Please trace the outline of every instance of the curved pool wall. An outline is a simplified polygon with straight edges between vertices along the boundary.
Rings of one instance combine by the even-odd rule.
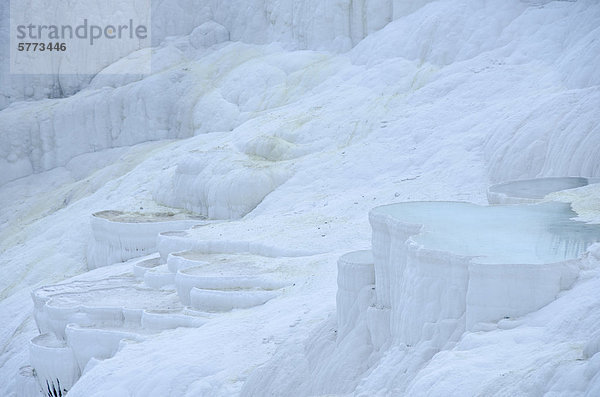
[[[35,376],[41,389],[48,395],[65,395],[79,378],[81,373],[74,354],[71,348],[64,341],[57,339],[53,334],[42,334],[32,338],[29,344],[30,361],[35,371]]]
[[[119,262],[123,262],[136,257],[147,255],[157,250],[157,238],[160,233],[173,230],[184,230],[207,221],[199,217],[189,217],[182,214],[158,213],[152,214],[130,213],[115,211],[102,211],[91,215],[92,239],[88,245],[87,258],[88,268],[92,269],[113,264]]]
[[[569,287],[578,276],[577,258],[595,241],[600,241],[600,225],[592,225],[570,220],[576,216],[568,204],[552,202],[532,205],[491,206],[487,207],[458,202],[409,202],[374,208],[370,213],[376,300],[373,311],[384,313],[368,325],[372,335],[389,335],[395,340],[410,345],[427,339],[438,348],[466,330],[473,330],[476,324],[519,316],[538,309],[552,301],[561,290]],[[374,345],[382,344],[374,340]]]
[[[518,204],[537,203],[542,201],[548,194],[564,190],[582,187],[586,186],[590,184],[600,182],[600,178],[574,177],[547,177],[541,178],[509,181],[493,185],[488,188],[487,194],[488,202],[493,205],[504,204]]]
[[[361,314],[365,314],[373,302],[373,298],[375,286],[375,275],[373,263],[373,256],[371,250],[362,250],[348,253],[342,256],[338,260],[337,288],[336,301],[336,318],[338,326],[338,338],[341,339],[351,331]]]

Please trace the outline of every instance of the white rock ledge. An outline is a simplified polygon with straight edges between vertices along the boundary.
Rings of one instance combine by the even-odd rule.
[[[143,280],[145,273],[154,268],[161,265],[160,258],[158,255],[151,255],[148,259],[144,259],[139,261],[136,261],[133,265],[133,270],[134,274],[138,280]]]
[[[171,230],[185,230],[195,225],[207,222],[201,217],[191,216],[184,213],[167,212],[163,213],[148,213],[126,212],[108,210],[95,213],[91,215],[92,240],[88,246],[87,258],[88,266],[91,269],[119,262],[123,262],[135,257],[144,256],[156,251],[156,241],[159,233]]]
[[[144,284],[151,288],[155,289],[168,288],[174,285],[175,277],[175,273],[170,272],[166,265],[161,265],[154,268],[144,273]]]
[[[223,290],[216,290],[192,288],[190,292],[190,296],[191,306],[196,309],[208,312],[224,312],[236,309],[244,309],[261,305],[278,296],[280,291],[249,289]]]
[[[90,282],[71,283],[59,285],[60,289],[53,287],[43,287],[33,292],[34,308],[34,318],[41,333],[52,333],[60,339],[66,339],[65,331],[68,324],[93,327],[142,328],[146,311],[161,310],[168,310],[174,313],[180,313],[184,310],[174,290],[165,290],[151,289],[140,284],[132,277],[114,278]],[[174,325],[173,328],[181,325]]]
[[[178,272],[175,281],[179,297],[182,303],[186,305],[191,305],[190,295],[191,289],[196,288],[210,290],[233,290],[237,289],[258,290],[274,290],[282,288],[285,284],[265,277],[250,275],[234,275],[228,276],[216,274],[204,274],[204,268],[193,268]]]
[[[80,375],[80,370],[73,352],[71,348],[64,341],[57,339],[53,334],[43,334],[33,338],[30,342],[30,361],[35,371],[40,387],[50,395],[60,395],[54,392],[60,390],[63,396],[78,379]]]
[[[338,261],[338,269],[337,284],[338,288],[336,298],[338,333],[338,338],[343,338],[351,329],[356,322],[360,314],[366,312],[370,305],[373,298],[373,291],[375,288],[375,275],[372,252],[369,250],[350,252],[340,257]]]
[[[543,201],[548,194],[564,190],[582,187],[594,183],[600,182],[599,178],[573,177],[548,177],[544,178],[540,178],[510,181],[490,186],[487,192],[488,202],[495,205],[500,204],[518,204],[537,203]]]
[[[252,255],[228,254],[210,254],[197,250],[191,250],[168,254],[167,265],[172,272],[176,272],[175,285],[180,300],[182,304],[191,306],[195,309],[214,312],[231,310],[238,308],[246,308],[262,304],[279,294],[274,292],[292,284],[277,270],[277,259]],[[202,291],[197,291],[195,302],[191,298],[191,291],[195,288]],[[207,302],[201,302],[201,296],[207,297]],[[229,296],[232,300],[227,302]],[[206,292],[210,290],[216,293]]]
[[[570,220],[576,215],[567,204],[551,202],[533,205],[496,206],[485,207],[461,202],[409,202],[374,208],[370,213],[370,221],[373,229],[372,246],[375,273],[376,303],[372,308],[390,312],[389,324],[379,320],[387,316],[369,316],[379,318],[376,324],[369,323],[370,334],[375,335],[374,346],[382,345],[381,339],[387,335],[409,346],[428,339],[439,349],[455,335],[472,329],[476,323],[497,321],[507,317],[520,316],[538,309],[552,301],[561,290],[568,288],[578,276],[579,267],[576,259],[595,241],[600,241],[600,225],[592,225]],[[348,307],[338,307],[342,314]]]
[[[66,328],[66,337],[69,344],[77,361],[78,366],[83,370],[92,358],[100,360],[113,357],[119,349],[122,340],[127,340],[140,341],[144,339],[137,333],[129,331],[123,328],[102,329],[98,328],[81,326],[74,324],[69,324]]]
[[[162,232],[158,235],[157,242],[157,249],[163,261],[167,261],[169,254],[177,252],[192,250],[201,251],[206,254],[250,254],[259,256],[275,258],[278,257],[299,257],[316,255],[322,253],[318,251],[292,249],[279,246],[269,245],[261,241],[229,240],[225,238],[216,240],[205,240],[197,238],[192,231],[182,231]]]
[[[32,293],[35,320],[41,335],[32,339],[30,343],[30,363],[32,367],[31,376],[22,375],[19,379],[19,387],[24,390],[34,390],[31,380],[35,379],[46,396],[48,385],[51,391],[60,384],[61,390],[69,390],[86,368],[91,359],[101,360],[112,357],[121,347],[124,341],[138,342],[145,340],[147,336],[167,329],[202,326],[209,319],[206,314],[184,307],[181,303],[174,289],[149,289],[133,272],[155,267],[159,260],[158,253],[131,262],[122,266],[115,266],[99,269],[73,280],[36,289]],[[174,274],[167,271],[168,275],[174,278]],[[125,271],[126,266],[134,271]]]

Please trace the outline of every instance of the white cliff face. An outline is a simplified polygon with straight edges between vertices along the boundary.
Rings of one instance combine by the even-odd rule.
[[[358,64],[373,64],[384,58],[404,59],[423,65],[416,71],[409,71],[408,92],[437,77],[470,78],[467,87],[482,77],[514,82],[490,91],[484,104],[490,114],[506,113],[504,102],[495,100],[496,96],[516,98],[510,118],[498,126],[490,125],[488,129],[497,131],[487,137],[485,147],[495,181],[536,176],[542,172],[548,175],[593,175],[598,172],[597,162],[586,160],[581,164],[566,161],[562,156],[586,159],[593,158],[591,151],[599,135],[589,117],[598,102],[595,90],[584,89],[595,85],[594,74],[587,68],[578,71],[579,80],[573,78],[573,59],[585,59],[586,66],[600,61],[589,48],[594,42],[592,33],[596,14],[583,4],[572,5],[572,13],[562,16],[561,7],[527,8],[525,4],[505,5],[491,13],[481,4],[463,5],[463,13],[448,13],[444,8],[429,5],[373,34],[351,52],[351,59]],[[190,41],[174,42],[153,51],[153,75],[137,82],[104,74],[92,81],[90,89],[70,100],[16,106],[0,114],[0,121],[9,143],[0,153],[4,181],[65,165],[71,158],[84,153],[151,140],[188,137],[199,133],[231,130],[254,116],[255,112],[274,108],[294,101],[299,97],[286,94],[307,92],[315,86],[296,80],[305,76],[291,60],[260,59],[274,50],[265,47],[260,55],[248,47],[230,46],[220,51],[195,49],[197,39],[192,34]],[[276,35],[262,40],[238,29],[251,29],[245,24],[218,19],[222,24],[206,22],[198,33],[216,43],[225,39],[227,29],[231,39],[253,42],[280,40]],[[542,42],[560,33],[571,46],[553,41],[545,53],[525,42],[514,51],[516,33],[515,26],[527,26],[530,42]],[[298,25],[313,32],[332,33],[330,25],[316,21],[314,25]],[[121,62],[115,71],[137,70],[134,56]],[[470,59],[468,68],[446,67],[444,73],[436,72],[440,67]],[[523,147],[519,156],[505,156],[509,143]],[[568,146],[575,134],[586,145]],[[536,95],[520,99],[521,89],[532,90]],[[549,117],[542,117],[544,107],[558,109]],[[311,9],[306,15],[339,15],[318,12]],[[522,133],[521,129],[536,125],[536,131]],[[531,118],[539,118],[537,122],[520,125]],[[519,58],[525,52],[531,55],[531,60]],[[224,19],[238,14],[222,12]],[[218,71],[209,66],[215,62],[220,64]],[[380,76],[389,75],[388,69],[381,69]],[[299,48],[321,48],[314,45],[306,45]],[[566,27],[579,24],[577,31]],[[529,106],[519,106],[520,101],[527,101]],[[557,164],[568,164],[567,168],[557,168]],[[264,33],[266,27],[252,30]],[[465,35],[468,40],[452,39]],[[320,43],[328,42],[318,34]],[[557,90],[562,84],[570,89]],[[560,54],[560,58],[552,57],[552,52]],[[315,63],[319,69],[327,65]],[[587,13],[586,19],[576,17]],[[562,18],[563,24],[554,23]]]
[[[156,2],[152,75],[114,75],[110,72],[135,69],[141,60],[137,52],[118,60],[88,82],[73,82],[67,98],[44,99],[53,82],[2,75],[1,90],[12,90],[12,105],[0,111],[0,307],[0,395],[33,389],[28,342],[39,334],[35,320],[70,345],[81,375],[69,395],[235,395],[353,393],[360,395],[477,395],[580,392],[594,395],[598,387],[598,247],[592,247],[580,263],[579,278],[571,285],[571,272],[551,268],[539,285],[545,290],[526,310],[496,321],[506,311],[477,306],[480,296],[502,289],[482,272],[457,256],[438,256],[403,243],[421,228],[408,228],[406,240],[380,226],[374,246],[367,214],[376,206],[407,201],[465,201],[484,205],[488,186],[508,180],[556,176],[600,177],[598,118],[598,31],[600,8],[595,1],[559,2],[399,1],[277,1],[168,1]],[[120,267],[104,267],[70,281],[57,305],[32,305],[30,290],[57,283],[88,270],[86,250],[94,239],[89,216],[105,210],[155,213],[174,206],[217,220],[185,231],[155,231],[157,242],[145,235],[142,249],[161,253]],[[598,222],[598,188],[592,185],[557,194],[585,220]],[[95,248],[113,241],[135,248],[135,236],[121,236],[119,227],[101,232]],[[209,320],[187,328],[188,304],[212,313]],[[388,266],[378,258],[386,245],[411,267]],[[371,249],[375,255],[372,273],[365,257],[336,262],[346,252]],[[505,253],[531,246],[529,238],[489,245]],[[93,292],[121,276],[127,279],[109,295]],[[418,288],[426,284],[438,286],[444,298],[425,304],[433,292]],[[528,278],[511,264],[498,277]],[[229,263],[236,272],[216,281],[211,276]],[[571,287],[540,309],[563,283]],[[489,323],[467,325],[466,312]],[[90,294],[71,294],[78,283],[85,284]],[[398,301],[415,302],[413,308],[393,306]],[[470,277],[480,280],[477,290],[469,290]],[[336,297],[344,309],[336,322]],[[139,286],[145,289],[141,301],[135,297]],[[350,274],[355,265],[362,270],[360,276]],[[514,302],[532,297],[516,294]],[[95,337],[104,342],[90,348]],[[400,268],[412,277],[402,279]],[[120,249],[112,251],[122,261]]]
[[[151,1],[152,29],[152,45],[159,45],[168,37],[192,34],[194,45],[209,46],[229,39],[248,43],[263,44],[273,42],[282,42],[299,49],[312,49],[346,51],[369,34],[380,29],[392,20],[412,12],[430,0],[414,2],[403,0],[391,0],[379,1],[367,0],[355,1],[345,0],[333,2],[286,0],[254,0],[250,1],[232,0],[225,1],[207,0],[194,0],[184,3],[173,0]],[[0,110],[13,102],[70,96],[88,86],[93,75],[62,75],[57,74],[10,77],[8,67],[8,58],[9,3],[3,3],[0,7],[0,19],[3,23],[1,44],[4,56],[0,57],[1,73],[3,83],[0,89]],[[30,10],[32,15],[53,6],[50,1],[21,2],[22,7]],[[106,59],[113,62],[126,55],[116,46],[112,45],[110,51],[106,53]],[[123,3],[119,11],[129,15],[137,15],[133,3]],[[132,69],[131,74],[137,73]]]
[[[201,57],[194,62],[174,46],[157,49],[155,53],[166,59],[163,71],[145,79],[120,86],[118,77],[98,76],[92,83],[92,87],[76,96],[53,102],[48,101],[18,104],[0,114],[1,123],[6,142],[0,149],[0,162],[6,171],[2,176],[2,182],[65,165],[76,156],[109,148],[132,145],[150,140],[190,137],[195,134],[219,131],[229,131],[255,116],[257,112],[287,104],[294,101],[335,71],[325,55],[288,57],[279,47],[252,47],[238,42],[222,48],[196,51],[186,39],[182,47],[188,49],[188,57]],[[306,76],[307,68],[312,62],[319,70]],[[124,62],[120,69],[132,66],[136,58]]]

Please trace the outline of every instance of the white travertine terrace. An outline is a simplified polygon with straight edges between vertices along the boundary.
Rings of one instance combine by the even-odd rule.
[[[160,265],[144,273],[144,283],[151,288],[158,289],[168,286],[173,284],[175,279],[175,274],[169,271],[168,267],[165,265]]]
[[[60,390],[60,393],[67,392],[80,376],[81,372],[72,349],[64,340],[57,339],[53,334],[41,334],[30,341],[29,352],[30,350],[30,361],[35,370],[38,381],[41,387],[45,390],[52,391],[54,396],[63,395],[53,392]]]
[[[122,262],[137,257],[149,254],[156,251],[156,240],[159,233],[171,230],[183,230],[206,221],[201,217],[191,216],[187,214],[170,212],[160,213],[145,213],[113,211],[109,210],[95,213],[91,215],[92,240],[88,246],[87,259],[89,269],[110,265],[117,262]]]
[[[278,296],[279,292],[275,290],[253,289],[220,290],[206,289],[202,289],[193,287],[190,292],[190,302],[192,307],[198,310],[209,312],[223,312],[230,311],[234,309],[244,309],[261,305]]]
[[[541,178],[518,180],[505,182],[493,185],[489,187],[487,192],[488,202],[491,204],[520,204],[535,203],[543,201],[548,194],[569,189],[582,187],[594,183],[600,182],[599,178],[573,177],[548,177]]]
[[[64,394],[78,379],[92,359],[101,360],[113,357],[120,349],[124,341],[144,341],[148,335],[179,327],[199,327],[218,313],[261,305],[283,293],[283,289],[292,283],[280,271],[277,259],[260,257],[250,254],[215,254],[196,250],[166,253],[167,263],[162,264],[158,253],[134,259],[125,264],[106,267],[92,271],[88,276],[55,285],[43,287],[33,291],[34,317],[40,334],[31,341],[30,352],[31,376],[25,370],[19,380],[19,387],[24,390],[52,390],[60,384]],[[101,214],[99,218],[110,216],[114,222],[132,222],[131,215],[112,212]],[[138,225],[151,225],[158,217],[154,216],[145,222],[139,221]],[[180,235],[185,232],[167,232],[166,235]]]
[[[133,268],[133,272],[137,279],[143,280],[146,272],[161,265],[159,255],[152,255],[147,259],[142,260],[134,262]]]
[[[338,333],[338,338],[342,338],[354,325],[360,313],[367,311],[371,304],[375,280],[375,276],[372,252],[368,250],[349,252],[338,259],[338,271],[337,282],[338,288],[336,298]]]
[[[114,275],[102,280],[76,281],[37,289],[31,294],[34,301],[34,317],[41,333],[51,333],[63,340],[66,336],[66,327],[71,323],[83,326],[143,328],[144,324],[145,310],[174,310],[181,312],[185,309],[180,303],[174,290],[158,290],[149,288],[136,280],[132,273],[123,275]],[[194,322],[190,317],[190,326],[198,326]]]
[[[243,263],[237,266],[233,265],[226,266],[221,270],[213,269],[209,266],[205,266],[191,267],[187,269],[179,270],[175,278],[175,283],[181,302],[203,311],[201,306],[193,304],[191,300],[191,291],[194,289],[219,291],[237,291],[243,296],[253,297],[254,296],[264,296],[275,297],[273,293],[268,293],[262,294],[262,292],[273,291],[284,287],[285,283],[275,278],[273,274],[265,273],[258,273],[254,268],[247,269]],[[256,306],[256,304],[247,305],[245,302],[240,305],[232,305],[230,309]],[[199,297],[202,293],[197,291],[195,295]]]
[[[175,286],[181,302],[197,310],[212,312],[229,311],[233,309],[240,309],[260,305],[277,296],[282,288],[290,284],[275,272],[276,268],[271,264],[267,258],[263,258],[260,265],[255,264],[251,255],[216,255],[197,250],[170,253],[166,264],[170,270],[176,273],[174,280]]]
[[[434,345],[440,347],[455,333],[475,329],[478,323],[499,321],[504,318],[517,317],[538,309],[552,301],[560,291],[570,287],[577,277],[579,270],[576,259],[595,241],[600,241],[600,225],[591,225],[571,220],[576,215],[567,204],[553,202],[533,205],[497,206],[486,207],[460,202],[408,202],[374,208],[369,215],[373,230],[372,245],[375,269],[376,307],[390,310],[390,323],[369,324],[370,329],[384,327],[378,333],[390,333],[393,338],[411,345],[423,340],[432,340]]]
[[[34,316],[40,335],[32,339],[30,346],[30,362],[39,386],[45,392],[50,385],[50,390],[60,382],[61,388],[68,391],[83,372],[91,359],[101,360],[112,357],[120,348],[123,340],[142,341],[150,334],[179,327],[199,327],[209,319],[208,315],[183,307],[174,289],[154,289],[140,281],[139,269],[150,269],[158,264],[158,254],[135,260],[121,266],[106,267],[97,275],[40,288],[32,292],[34,307]],[[23,376],[20,384],[24,387],[30,384],[28,377]]]
[[[183,231],[162,232],[158,235],[157,242],[157,249],[161,256],[161,260],[166,261],[170,253],[198,250],[206,254],[228,253],[229,254],[248,254],[272,258],[279,257],[299,257],[319,254],[318,250],[298,249],[266,244],[262,241],[239,240],[229,239],[225,237],[218,239],[202,239],[193,233],[204,226],[200,225],[189,230]]]
[[[577,175],[600,176],[600,2],[593,0],[563,1],[537,0],[498,1],[408,0],[164,0],[152,2],[153,74],[147,77],[112,74],[137,72],[135,56],[120,60],[92,79],[80,76],[19,77],[0,70],[0,186],[0,259],[4,276],[1,283],[0,395],[13,395],[15,376],[33,333],[28,304],[20,291],[84,271],[84,241],[90,209],[156,208],[155,204],[186,208],[218,219],[244,218],[203,232],[193,231],[177,250],[196,248],[276,255],[302,249],[324,252],[318,259],[279,258],[281,268],[306,262],[303,283],[256,310],[226,315],[210,330],[181,330],[125,352],[94,367],[69,393],[74,396],[106,395],[129,391],[143,395],[230,395],[240,389],[252,370],[269,359],[275,346],[259,340],[272,334],[279,348],[285,361],[267,373],[254,395],[501,395],[577,393],[600,396],[599,345],[600,317],[584,313],[598,314],[600,281],[596,260],[571,290],[559,293],[561,298],[531,315],[487,325],[492,332],[457,333],[461,342],[440,353],[426,342],[404,349],[401,341],[386,350],[382,347],[393,338],[388,325],[399,317],[395,295],[387,307],[377,302],[360,312],[377,293],[365,286],[356,304],[363,324],[345,338],[345,354],[330,355],[325,343],[334,333],[334,318],[304,345],[298,342],[333,308],[335,261],[340,253],[369,246],[370,231],[365,216],[369,208],[391,200],[484,200],[485,184],[538,176]],[[8,22],[8,4],[24,7],[32,15],[51,8],[55,0],[0,1],[0,15]],[[318,368],[327,365],[310,353],[310,345],[341,369],[315,376],[302,370],[304,356]],[[424,340],[453,328],[453,319],[424,324]],[[225,38],[224,30],[211,23],[195,33],[216,33],[199,41],[188,34],[209,20],[224,26],[231,42],[202,47]],[[168,312],[146,310],[143,325],[157,327]],[[589,216],[599,218],[598,201],[586,193],[581,198]],[[410,276],[393,267],[389,282],[377,275],[377,288]],[[423,313],[429,315],[454,300],[433,300]],[[135,2],[120,2],[124,7],[110,11],[100,1],[98,10],[127,14]],[[159,281],[166,271],[156,266],[147,280]],[[0,23],[0,31],[7,40],[10,23]],[[514,331],[503,330],[503,324],[520,322]],[[440,271],[429,263],[421,270]],[[57,95],[70,97],[36,101]],[[73,16],[84,9],[75,4]],[[223,355],[222,346],[235,346]]]

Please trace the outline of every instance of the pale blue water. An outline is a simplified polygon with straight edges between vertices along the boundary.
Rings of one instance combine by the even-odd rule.
[[[457,202],[409,202],[379,207],[372,210],[377,213],[383,213],[410,224],[424,224],[422,234],[413,237],[413,240],[429,249],[447,251],[458,255],[477,256],[479,263],[519,264],[537,264],[558,262],[579,257],[589,245],[600,240],[600,224],[591,225],[572,220],[577,214],[572,211],[569,204],[553,202],[530,205],[490,206],[479,206],[474,204]]]
[[[547,178],[541,178],[508,182],[496,185],[490,187],[490,192],[501,193],[511,197],[527,198],[532,199],[542,199],[547,195],[554,192],[586,186],[590,183],[588,178],[580,177],[549,177]]]

